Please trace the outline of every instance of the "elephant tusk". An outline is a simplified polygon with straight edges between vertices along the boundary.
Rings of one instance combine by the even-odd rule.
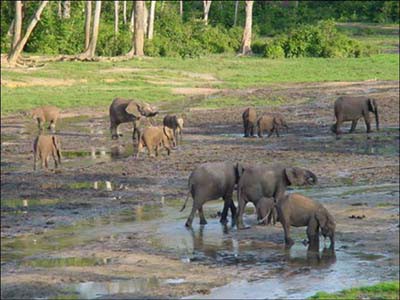
[[[266,216],[262,219],[258,221],[258,224],[262,224],[268,217],[268,214],[266,214]]]

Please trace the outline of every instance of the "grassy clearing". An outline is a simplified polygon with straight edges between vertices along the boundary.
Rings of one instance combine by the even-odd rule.
[[[329,294],[331,293],[319,292],[314,295],[309,299],[399,299],[399,281],[394,281],[392,282],[386,282],[377,284],[372,286],[356,288],[341,291],[337,293]]]

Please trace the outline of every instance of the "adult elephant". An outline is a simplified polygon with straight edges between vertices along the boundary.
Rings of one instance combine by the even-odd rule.
[[[317,183],[317,176],[312,172],[302,168],[285,166],[280,164],[267,165],[259,164],[261,165],[247,166],[242,167],[242,175],[240,178],[238,185],[238,200],[239,206],[237,218],[237,225],[239,229],[243,229],[243,215],[247,202],[252,202],[256,207],[261,198],[274,198],[275,203],[279,202],[284,197],[287,186],[294,185],[298,186],[313,185]]]
[[[199,211],[200,220],[200,224],[204,225],[207,224],[203,211],[203,206],[205,202],[218,199],[222,197],[224,200],[224,205],[220,221],[221,223],[226,224],[227,220],[228,209],[230,208],[232,216],[232,225],[234,224],[236,216],[236,208],[233,201],[232,196],[235,185],[239,180],[242,171],[242,167],[239,163],[235,165],[235,164],[228,162],[212,162],[199,165],[191,174],[188,181],[189,191],[186,199],[181,211],[183,211],[190,196],[193,198],[193,203],[192,210],[186,222],[186,227],[191,227],[196,211]]]
[[[110,128],[112,139],[118,139],[118,137],[123,135],[118,133],[118,126],[123,123],[129,122],[133,122],[133,131],[132,138],[134,139],[137,137],[139,141],[140,130],[139,132],[140,121],[142,117],[151,117],[156,116],[158,112],[156,108],[144,102],[139,102],[135,100],[131,100],[120,98],[115,98],[109,108],[110,124]]]
[[[256,125],[257,117],[256,110],[253,108],[249,107],[244,111],[242,115],[244,131],[244,137],[250,137],[254,136],[254,130]]]
[[[352,123],[350,133],[354,132],[357,125],[358,120],[363,116],[367,129],[367,133],[371,133],[371,129],[369,111],[375,114],[376,125],[376,129],[379,130],[379,121],[378,106],[375,99],[363,96],[362,97],[348,96],[340,96],[335,102],[334,107],[334,111],[336,119],[336,123],[331,127],[332,131],[338,135],[341,133],[340,128],[341,124],[346,121],[351,121]]]

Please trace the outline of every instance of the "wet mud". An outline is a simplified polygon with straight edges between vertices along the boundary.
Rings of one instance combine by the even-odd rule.
[[[199,298],[305,298],[320,290],[331,291],[398,278],[399,251],[399,115],[398,82],[371,82],[347,84],[278,85],[270,88],[237,91],[244,100],[272,94],[286,100],[285,106],[257,107],[258,112],[280,112],[288,121],[289,130],[281,133],[281,137],[242,138],[241,113],[246,106],[213,110],[194,109],[189,102],[175,111],[185,113],[187,121],[182,144],[167,157],[164,151],[159,158],[148,158],[146,153],[136,160],[132,155],[135,150],[132,145],[130,124],[121,125],[123,136],[118,142],[110,140],[107,115],[98,111],[82,116],[63,118],[58,126],[63,152],[63,162],[60,169],[42,170],[33,173],[32,142],[38,131],[34,123],[17,115],[2,118],[1,131],[1,293],[2,298],[52,298],[56,297],[79,298],[161,298],[176,297]],[[187,193],[187,177],[198,163],[221,160],[266,163],[280,162],[309,168],[319,176],[319,185],[313,188],[288,190],[304,194],[322,202],[335,217],[337,224],[337,241],[334,252],[326,249],[322,240],[319,252],[308,251],[303,242],[306,238],[305,228],[292,228],[295,245],[289,250],[284,249],[281,224],[266,226],[257,225],[253,208],[248,204],[244,221],[251,229],[238,231],[229,224],[224,226],[219,223],[218,213],[222,208],[222,200],[207,203],[204,208],[208,224],[201,227],[196,217],[191,231],[183,226],[190,209],[179,212]],[[332,112],[333,102],[339,94],[370,94],[379,100],[382,130],[367,135],[361,121],[355,133],[343,135],[338,139],[328,130],[333,121]],[[175,109],[162,104],[164,110]]]

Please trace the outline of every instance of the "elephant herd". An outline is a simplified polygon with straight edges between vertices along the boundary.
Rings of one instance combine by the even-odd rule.
[[[184,209],[190,197],[193,198],[193,206],[185,225],[190,228],[197,211],[200,218],[200,224],[207,224],[203,210],[204,203],[208,201],[223,198],[224,202],[220,222],[226,224],[229,209],[232,217],[232,226],[236,225],[238,229],[246,228],[243,221],[243,216],[246,204],[250,201],[255,206],[258,222],[265,224],[274,223],[278,220],[282,225],[284,232],[285,245],[290,248],[294,243],[290,236],[290,226],[296,227],[307,226],[307,234],[309,245],[319,246],[319,234],[330,238],[332,249],[334,246],[335,222],[331,214],[318,202],[299,194],[286,194],[287,186],[311,186],[317,183],[317,176],[309,170],[277,163],[272,165],[235,163],[227,162],[203,163],[194,169],[188,180],[188,194],[181,211]],[[150,156],[158,155],[161,148],[165,148],[169,156],[171,151],[182,139],[183,119],[173,115],[166,115],[163,120],[163,126],[154,126],[152,118],[159,113],[155,107],[139,101],[116,98],[111,104],[109,110],[111,138],[116,139],[122,136],[118,130],[118,126],[123,123],[132,122],[133,126],[132,139],[137,141],[137,149],[136,158],[146,147]],[[61,144],[59,138],[54,133],[60,110],[54,106],[44,106],[32,110],[30,114],[37,121],[40,134],[34,141],[34,171],[39,158],[43,168],[48,168],[49,157],[53,157],[56,168],[61,162]],[[354,131],[360,118],[364,119],[367,129],[367,133],[371,132],[369,112],[374,112],[377,130],[379,130],[379,118],[376,100],[366,97],[358,97],[342,96],[337,99],[334,105],[334,113],[337,121],[330,129],[337,135],[341,134],[340,127],[342,123],[348,121],[352,122],[350,132]],[[289,128],[282,115],[263,115],[258,118],[254,108],[247,108],[242,115],[245,138],[254,136],[256,130],[259,137],[263,137],[263,133],[267,131],[269,137],[275,132],[279,138],[279,130]],[[46,122],[53,135],[43,135],[42,131]],[[152,125],[142,129],[141,123],[146,117]],[[233,201],[233,191],[237,189],[238,210]]]

